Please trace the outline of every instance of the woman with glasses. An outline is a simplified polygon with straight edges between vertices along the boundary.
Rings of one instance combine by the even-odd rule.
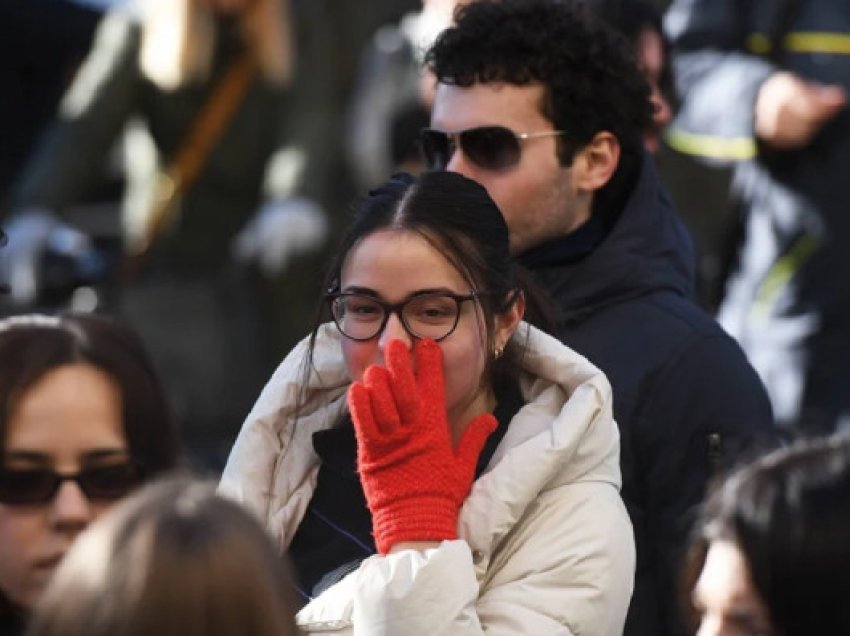
[[[416,179],[398,174],[363,200],[328,272],[326,304],[333,322],[319,325],[278,367],[244,425],[224,472],[221,489],[254,510],[294,562],[300,592],[308,604],[298,613],[299,626],[307,632],[414,635],[499,633],[612,635],[621,633],[632,586],[634,562],[633,533],[619,493],[619,437],[611,415],[610,386],[600,371],[560,343],[522,321],[527,301],[508,251],[508,230],[498,209],[481,186],[455,173],[431,172]]]
[[[148,478],[176,466],[179,452],[178,435],[170,420],[160,388],[140,344],[128,332],[106,319],[82,315],[45,316],[29,315],[0,320],[0,633],[14,635],[76,537],[90,522]]]

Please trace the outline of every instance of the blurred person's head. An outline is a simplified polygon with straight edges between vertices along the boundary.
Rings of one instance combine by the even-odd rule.
[[[36,601],[60,561],[83,528],[144,480],[176,466],[180,445],[158,382],[139,341],[131,333],[109,320],[88,315],[65,315],[58,317],[30,315],[0,319],[0,601],[26,611]]]
[[[800,636],[850,633],[850,552],[850,439],[835,438],[804,441],[761,457],[726,479],[707,501],[697,539],[692,546],[685,574],[684,592],[691,596],[698,636],[732,636],[740,634],[763,634],[767,636]]]
[[[662,129],[669,124],[673,116],[672,99],[673,83],[670,62],[669,43],[664,34],[662,23],[662,14],[654,4],[645,0],[594,0],[587,5],[597,12],[599,16],[627,38],[633,48],[639,67],[644,74],[651,90],[651,99],[654,109],[652,124],[644,133],[644,145],[650,153],[657,153],[660,148],[660,134]]]
[[[289,636],[297,633],[294,623],[293,589],[286,562],[280,558],[260,524],[236,503],[217,496],[211,485],[183,479],[170,479],[147,486],[126,500],[83,534],[63,562],[37,608],[27,636]]]
[[[455,15],[455,25],[444,31],[426,55],[426,62],[439,81],[431,117],[432,131],[423,132],[422,145],[430,167],[458,172],[483,184],[503,213],[510,229],[511,250],[515,255],[576,230],[593,214],[619,210],[637,177],[643,154],[643,134],[651,122],[652,110],[647,83],[626,40],[588,12],[556,0],[483,0],[460,7]]]

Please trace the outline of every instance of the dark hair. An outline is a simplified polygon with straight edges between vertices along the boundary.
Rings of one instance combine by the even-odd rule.
[[[588,0],[587,7],[625,37],[630,43],[638,61],[640,54],[638,48],[641,36],[648,31],[652,32],[658,35],[661,41],[663,55],[661,71],[658,82],[659,88],[669,102],[673,104],[675,100],[675,92],[670,61],[670,43],[663,29],[662,14],[656,6],[645,0]]]
[[[850,526],[850,437],[835,437],[802,441],[764,456],[733,474],[707,500],[697,538],[692,546],[685,578],[685,593],[689,595],[699,575],[710,543],[719,540],[733,541],[743,553],[756,591],[766,604],[772,625],[783,636],[850,633],[850,542],[847,537]]]
[[[594,209],[611,209],[612,199],[622,200],[636,178],[643,156],[642,134],[651,125],[653,109],[647,81],[636,65],[633,49],[624,37],[579,5],[557,0],[479,0],[459,7],[455,14],[455,25],[443,31],[426,55],[425,62],[440,82],[465,87],[478,83],[503,82],[519,86],[541,83],[546,91],[540,110],[557,129],[567,131],[559,145],[559,158],[562,165],[570,165],[575,152],[589,143],[598,132],[607,131],[616,136],[621,146],[621,158],[613,177],[594,197]]]
[[[482,186],[458,174],[430,171],[417,178],[405,173],[397,173],[387,182],[373,191],[360,203],[353,222],[344,236],[326,275],[326,290],[337,290],[342,268],[349,253],[360,240],[380,229],[403,229],[417,233],[438,249],[463,276],[474,290],[487,293],[480,300],[489,324],[493,315],[508,308],[504,301],[518,289],[514,266],[508,250],[508,229],[501,212]]]
[[[400,229],[417,233],[430,243],[462,274],[473,289],[483,293],[480,303],[488,330],[487,344],[490,351],[493,346],[491,330],[494,316],[508,310],[523,292],[526,299],[527,313],[539,327],[552,331],[553,323],[549,302],[510,256],[508,230],[504,217],[483,186],[457,173],[440,171],[424,173],[415,178],[405,173],[398,173],[380,187],[371,191],[355,208],[355,217],[344,236],[326,275],[325,289],[330,293],[339,290],[341,271],[350,252],[362,239],[381,229]],[[503,357],[491,363],[485,371],[511,375],[513,363],[522,352],[508,346]],[[321,318],[315,323],[304,373],[309,374],[313,346]]]
[[[285,636],[297,633],[294,622],[295,605],[289,572],[260,524],[241,506],[216,495],[211,485],[184,479],[173,479],[150,484],[117,505],[82,534],[63,561],[37,607],[28,635],[75,636],[109,636],[116,634],[179,636]]]
[[[87,314],[66,314],[51,316],[33,314],[0,319],[0,449],[4,447],[9,416],[23,394],[49,372],[65,364],[88,363],[103,371],[116,383],[121,392],[123,428],[131,456],[137,461],[146,477],[175,467],[179,459],[180,447],[177,431],[172,421],[159,383],[141,343],[130,331],[109,319]]]

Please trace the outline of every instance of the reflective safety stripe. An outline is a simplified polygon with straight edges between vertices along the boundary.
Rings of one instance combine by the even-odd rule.
[[[723,137],[691,133],[671,125],[664,133],[664,139],[671,148],[685,154],[711,159],[730,161],[744,161],[754,158],[758,151],[755,139],[751,137]],[[850,33],[815,32],[802,31],[788,33],[783,39],[784,49],[792,53],[805,54],[823,54],[850,55]],[[770,53],[771,43],[767,35],[760,32],[754,32],[747,37],[746,48],[752,53],[763,56]]]
[[[664,138],[667,144],[673,149],[686,154],[721,160],[736,161],[742,161],[751,159],[756,156],[757,148],[755,140],[751,137],[721,137],[691,133],[676,127],[671,126],[664,132]]]
[[[751,311],[753,319],[759,321],[765,320],[770,316],[771,310],[780,294],[788,285],[793,276],[797,273],[815,252],[819,245],[819,240],[811,235],[804,235],[797,240],[786,253],[773,264],[756,292],[755,301]]]
[[[804,53],[850,55],[850,34],[846,33],[814,32],[790,32],[783,39],[784,50],[794,53]],[[771,44],[769,39],[764,33],[756,32],[748,36],[746,45],[748,50],[759,55],[767,55],[771,49]]]

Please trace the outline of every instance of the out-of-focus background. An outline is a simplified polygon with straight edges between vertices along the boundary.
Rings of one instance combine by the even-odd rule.
[[[294,41],[294,75],[286,90],[285,138],[269,163],[291,181],[274,210],[261,206],[246,231],[230,237],[232,259],[251,271],[249,284],[239,281],[231,304],[252,305],[252,322],[243,315],[235,317],[238,336],[226,335],[231,348],[221,365],[245,369],[241,391],[221,428],[219,441],[209,443],[200,462],[219,465],[245,412],[275,365],[311,327],[321,289],[323,266],[353,199],[397,169],[417,170],[416,134],[427,122],[427,88],[415,72],[423,48],[447,22],[454,0],[288,0],[284,17]],[[143,3],[156,4],[159,0],[4,0],[0,6],[0,216],[8,221],[21,211],[21,200],[45,181],[43,164],[50,161],[52,127],[71,107],[61,99],[84,73],[108,77],[108,71],[85,59],[96,48],[120,50],[120,43],[109,43],[109,34],[96,36],[103,16],[117,10],[141,16]],[[147,152],[129,121],[126,134],[116,135],[101,165],[76,165],[93,161],[86,153],[64,161],[77,173],[89,175],[84,189],[55,212],[72,231],[54,231],[53,221],[25,225],[24,236],[50,231],[48,247],[38,253],[37,284],[28,286],[26,273],[18,272],[13,299],[0,300],[0,315],[25,311],[67,309],[112,312],[127,299],[115,298],[127,265],[121,244],[126,225],[129,162]],[[699,251],[700,299],[711,310],[716,304],[723,249],[729,229],[728,172],[707,168],[663,145],[657,159],[675,202],[693,231]],[[159,294],[188,334],[219,310],[199,304],[177,311],[188,292],[181,288],[174,300]],[[169,357],[156,355],[158,346],[173,354],[175,343],[158,344],[143,322],[133,326],[144,335],[160,367],[170,366]],[[178,419],[204,419],[183,403],[202,399],[175,396]],[[197,0],[226,13],[229,0]],[[203,438],[205,427],[190,422],[188,438]],[[239,294],[250,284],[260,290],[247,302]],[[306,165],[307,178],[291,178],[296,165]],[[159,368],[168,386],[173,369]],[[658,0],[654,3],[662,12],[670,2]],[[143,109],[157,109],[139,96]],[[144,295],[134,306],[150,304]],[[172,274],[166,261],[156,263]]]

